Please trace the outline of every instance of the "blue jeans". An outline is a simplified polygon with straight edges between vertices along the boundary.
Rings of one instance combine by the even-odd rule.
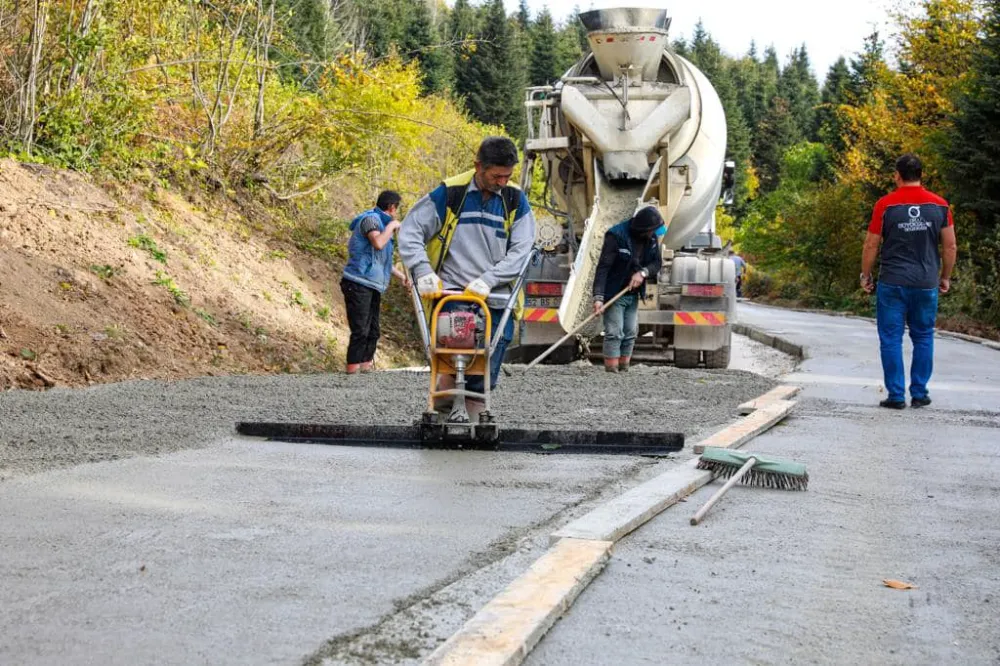
[[[889,400],[901,402],[905,400],[905,372],[902,347],[904,327],[908,325],[913,346],[913,356],[911,365],[910,392],[911,398],[922,399],[928,397],[927,384],[933,371],[933,357],[934,335],[939,290],[897,286],[879,283],[877,289],[877,324],[880,343],[880,353],[886,387]]]
[[[634,294],[629,294],[622,297],[608,308],[603,315],[604,331],[603,353],[604,359],[610,359],[622,357],[631,357],[638,331],[638,296]]]
[[[506,350],[512,340],[514,332],[514,317],[512,313],[506,324],[502,335],[491,357],[490,370],[491,381],[489,389],[494,390],[498,383],[499,374]],[[497,329],[504,312],[504,308],[494,308],[490,307],[491,323],[491,343],[497,334]],[[466,378],[466,390],[480,393],[484,392],[484,378],[480,376],[471,376]],[[443,306],[442,311],[472,309],[478,311],[477,308],[460,303],[450,303]]]

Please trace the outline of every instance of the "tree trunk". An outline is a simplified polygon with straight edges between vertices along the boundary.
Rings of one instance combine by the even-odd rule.
[[[82,39],[88,36],[99,9],[99,4],[100,0],[87,0],[84,8],[79,31],[79,37]],[[68,89],[71,90],[74,88],[84,63],[78,59],[74,59],[68,78]]]
[[[264,16],[264,0],[258,0],[258,6],[259,20],[264,22],[263,29],[259,31],[261,36],[257,44],[257,100],[255,110],[253,135],[255,140],[262,136],[265,117],[265,89],[268,70],[270,42],[274,25],[275,5],[275,0],[270,0],[266,16]]]
[[[23,149],[30,155],[33,145],[37,106],[38,78],[49,7],[49,0],[34,0],[33,22],[30,41],[26,76],[19,93],[19,108],[18,137]]]

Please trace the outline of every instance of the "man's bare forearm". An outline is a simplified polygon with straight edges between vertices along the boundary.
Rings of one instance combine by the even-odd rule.
[[[943,248],[942,257],[942,266],[941,277],[950,280],[957,258],[957,246],[947,247],[947,246]]]
[[[957,259],[957,240],[955,234],[954,226],[949,226],[942,230],[941,245],[942,243],[942,263],[941,278],[949,281]]]
[[[862,257],[861,273],[867,276],[871,275],[878,252],[881,238],[874,234],[869,233],[865,240]]]

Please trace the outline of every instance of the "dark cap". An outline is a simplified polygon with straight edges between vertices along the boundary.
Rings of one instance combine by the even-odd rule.
[[[663,219],[656,207],[652,206],[646,206],[635,213],[630,222],[630,231],[637,234],[642,233],[646,233],[662,229],[664,224]]]

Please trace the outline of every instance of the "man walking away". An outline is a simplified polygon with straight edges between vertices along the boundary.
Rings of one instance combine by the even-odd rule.
[[[927,387],[933,368],[933,343],[939,293],[944,294],[950,290],[950,278],[958,254],[952,215],[947,201],[922,187],[922,163],[915,155],[907,154],[897,159],[895,177],[897,189],[878,201],[874,209],[864,247],[860,279],[862,288],[868,293],[876,292],[877,325],[880,343],[880,354],[888,396],[879,406],[894,409],[905,409],[905,377],[902,344],[904,326],[908,326],[913,346],[910,383],[911,406],[917,408],[932,404]],[[877,288],[871,274],[881,244],[880,272]],[[939,249],[943,246],[943,261]]]
[[[390,276],[394,274],[406,283],[405,275],[393,266],[393,235],[400,225],[397,219],[401,198],[398,193],[388,190],[380,194],[374,208],[358,215],[350,224],[351,235],[348,242],[348,259],[340,284],[344,297],[348,322],[351,333],[347,353],[346,374],[371,371],[380,331],[380,308],[381,296],[389,286]]]
[[[594,280],[594,312],[599,312],[607,302],[628,285],[632,291],[618,299],[603,313],[604,335],[603,352],[605,368],[608,372],[628,372],[638,329],[638,299],[646,296],[646,279],[659,271],[661,264],[661,252],[658,240],[666,231],[661,215],[655,207],[647,206],[638,211],[633,217],[614,226],[606,233]]]

